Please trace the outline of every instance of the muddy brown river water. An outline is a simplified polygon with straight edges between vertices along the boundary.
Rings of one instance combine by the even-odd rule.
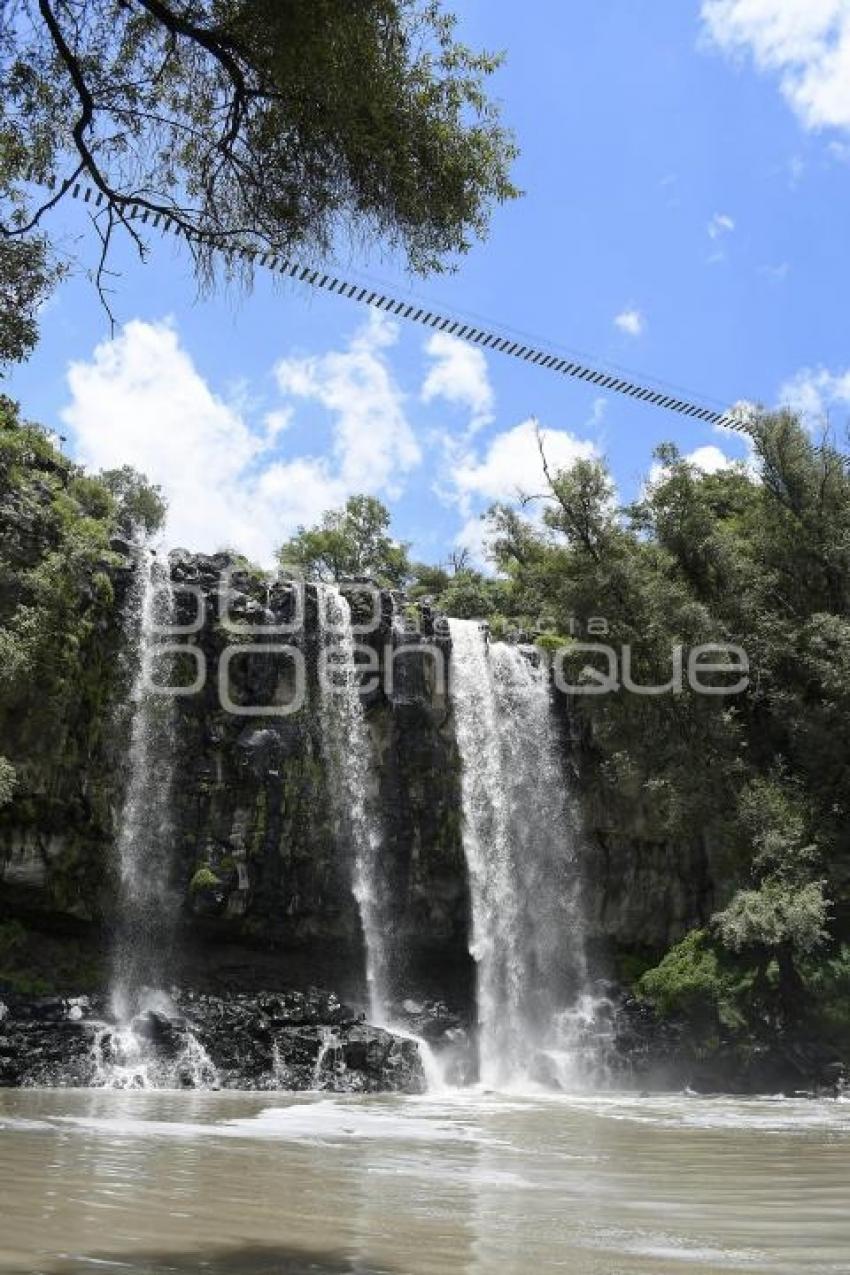
[[[802,1275],[850,1273],[850,1102],[610,1094],[552,1098],[467,1092],[417,1098],[344,1098],[316,1095],[0,1090],[0,1272],[70,1275],[79,1272],[209,1272],[213,1275],[525,1275],[559,1271],[575,1275],[696,1275],[734,1271]]]

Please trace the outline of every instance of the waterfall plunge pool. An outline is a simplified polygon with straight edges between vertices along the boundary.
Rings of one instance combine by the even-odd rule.
[[[850,1170],[850,1102],[620,1094],[545,1097],[468,1091],[416,1098],[147,1091],[0,1090],[0,1272],[69,1275],[90,1271],[208,1273],[215,1275],[506,1275],[563,1271],[575,1275],[662,1275],[738,1271],[784,1275],[837,1275],[850,1269],[850,1216],[845,1206]]]

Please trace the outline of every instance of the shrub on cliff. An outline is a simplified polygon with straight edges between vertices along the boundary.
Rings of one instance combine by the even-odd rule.
[[[732,962],[707,930],[694,930],[668,951],[659,964],[642,975],[636,984],[639,995],[650,1002],[662,1017],[678,1016],[690,1023],[695,1036],[714,1037],[722,1030],[739,1031],[746,1023],[744,1004],[753,986],[755,973]]]
[[[5,760],[0,768],[0,827],[32,826],[44,837],[61,825],[70,849],[62,861],[51,865],[51,889],[57,904],[85,900],[92,906],[106,867],[98,858],[98,842],[107,832],[115,774],[106,753],[116,702],[121,696],[123,630],[115,580],[126,579],[125,560],[110,544],[125,523],[122,495],[83,471],[62,454],[45,431],[22,420],[15,404],[0,398],[0,737]],[[145,493],[145,482],[136,475],[135,494]]]
[[[309,579],[331,582],[354,577],[369,577],[383,587],[401,588],[412,574],[406,545],[393,539],[389,533],[390,515],[386,507],[373,496],[357,495],[349,498],[343,508],[326,512],[318,525],[311,528],[300,527],[295,535],[282,545],[278,556],[283,567],[296,567]]]

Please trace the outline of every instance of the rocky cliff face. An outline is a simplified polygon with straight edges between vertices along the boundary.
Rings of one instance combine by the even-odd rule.
[[[305,592],[303,616],[295,590],[282,584],[270,588],[264,576],[232,556],[176,553],[171,556],[176,646],[186,648],[155,670],[156,681],[192,690],[175,698],[175,746],[171,800],[175,849],[171,887],[179,904],[181,934],[173,980],[211,989],[325,983],[360,1003],[363,995],[363,941],[352,886],[352,851],[335,833],[318,705],[318,592],[312,585]],[[420,632],[406,631],[385,592],[376,625],[362,639],[374,653],[375,687],[365,696],[378,801],[383,815],[384,915],[392,918],[391,949],[395,996],[467,997],[472,984],[467,945],[469,903],[461,838],[459,769],[445,682],[436,675],[434,652],[448,659],[448,646],[425,607]],[[132,656],[120,626],[132,568],[130,557],[112,571],[117,584],[112,626],[105,639],[117,670],[96,707],[79,698],[68,731],[88,742],[66,767],[40,766],[34,747],[26,786],[0,816],[0,923],[7,920],[6,945],[36,986],[79,991],[104,982],[115,881],[114,841],[125,778]],[[347,590],[355,621],[369,628],[370,594],[352,583]],[[304,704],[297,712],[276,714],[294,695],[295,657],[303,661]],[[81,682],[94,679],[103,657],[99,649],[91,667],[81,668]],[[42,928],[52,936],[46,949],[37,933]]]
[[[308,585],[301,616],[296,590],[284,583],[270,586],[263,575],[231,555],[205,555],[171,554],[177,645],[187,649],[157,675],[191,692],[177,696],[172,804],[175,842],[172,888],[179,903],[181,936],[173,980],[208,991],[322,984],[361,1005],[364,991],[363,939],[352,889],[352,851],[335,834],[317,697],[319,594]],[[374,653],[372,685],[366,698],[375,780],[384,829],[381,882],[396,1000],[432,998],[469,1010],[474,972],[468,955],[469,899],[462,843],[459,763],[446,678],[450,638],[426,605],[404,614],[401,602],[383,593],[376,622],[361,640]],[[109,659],[118,671],[104,682],[101,696],[79,695],[66,765],[39,768],[37,747],[31,749],[26,785],[0,817],[0,917],[25,923],[11,938],[20,964],[48,986],[80,991],[103,982],[114,884],[114,839],[126,766],[128,652],[123,652],[120,616],[132,564],[128,557],[111,571],[115,586],[113,620],[82,664],[81,684],[91,689]],[[591,787],[585,793],[585,905],[590,950],[659,951],[706,918],[713,905],[715,864],[697,835],[690,844],[671,846],[652,837],[651,821],[624,831],[608,811],[595,808]],[[361,581],[344,586],[355,622],[367,628],[374,601]],[[297,712],[274,713],[295,695],[298,659],[304,674],[304,703]],[[584,782],[581,740],[571,747],[579,790]]]
[[[277,966],[295,981],[319,979],[354,995],[362,994],[362,936],[352,889],[352,850],[335,836],[316,680],[320,597],[315,587],[306,586],[303,623],[299,623],[297,591],[284,585],[270,589],[258,574],[236,568],[230,573],[226,615],[221,606],[220,578],[234,564],[222,555],[210,558],[177,554],[172,558],[178,621],[190,625],[200,603],[204,622],[188,642],[202,655],[206,676],[202,690],[178,699],[178,753],[175,771],[174,804],[178,850],[176,887],[185,893],[192,981],[199,981],[200,964],[232,983],[256,983],[256,967]],[[468,901],[460,828],[459,772],[444,688],[435,684],[433,652],[446,644],[432,629],[412,635],[394,623],[392,598],[382,593],[377,624],[362,640],[374,653],[375,685],[365,696],[379,803],[384,823],[383,867],[384,915],[392,918],[391,946],[399,1000],[414,988],[444,995],[451,980],[468,984],[467,927]],[[266,715],[266,707],[288,703],[296,691],[293,652],[302,658],[304,707],[286,716]],[[346,588],[354,622],[368,628],[372,596],[352,581]],[[244,627],[288,632],[245,634]]]
[[[85,1086],[185,1088],[205,1087],[255,1090],[322,1090],[340,1093],[389,1092],[420,1093],[426,1086],[419,1050],[413,1041],[366,1024],[333,995],[310,992],[230,994],[225,998],[189,992],[178,993],[160,1010],[148,1009],[125,1027],[117,1027],[103,998],[86,996],[26,998],[7,996],[0,1004],[0,1086]]]

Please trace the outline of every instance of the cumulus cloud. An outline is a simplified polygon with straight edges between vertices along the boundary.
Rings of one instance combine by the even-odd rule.
[[[727,468],[735,462],[717,445],[709,444],[698,447],[685,456],[686,460],[704,473],[712,474]]]
[[[274,369],[282,393],[321,404],[335,416],[333,449],[340,481],[353,491],[384,492],[393,499],[401,493],[403,477],[421,462],[421,451],[404,411],[404,397],[394,379],[383,351],[397,342],[398,328],[378,311],[371,311],[369,320],[344,352],[334,352],[320,357],[284,358]]]
[[[284,360],[277,369],[281,388],[292,397],[310,397],[325,405],[333,414],[333,456],[283,455],[279,448],[294,415],[291,403],[269,412],[256,427],[250,423],[241,407],[217,395],[198,372],[171,323],[128,322],[116,339],[98,344],[90,360],[72,363],[67,374],[71,398],[61,417],[73,433],[76,456],[94,470],[131,464],[162,486],[170,505],[165,541],[203,551],[233,545],[259,562],[270,563],[276,546],[301,523],[309,523],[357,490],[392,496],[405,473],[419,461],[419,449],[405,418],[401,396],[391,377],[382,351],[394,336],[384,325],[371,324],[358,333],[345,351],[313,360]]]
[[[615,316],[614,325],[621,331],[633,337],[638,337],[644,332],[646,324],[644,315],[637,308],[630,308],[624,310]]]
[[[850,406],[850,369],[836,373],[822,367],[817,369],[802,369],[781,386],[778,397],[780,405],[798,413],[809,427],[813,428],[826,419],[830,408]]]
[[[456,545],[469,549],[474,565],[484,570],[488,569],[487,550],[491,531],[481,515],[494,503],[516,504],[521,495],[538,495],[546,490],[546,482],[537,439],[537,422],[531,418],[493,436],[483,450],[475,452],[465,444],[445,440],[451,487],[442,494],[457,505],[464,521],[455,538]],[[598,455],[596,444],[563,430],[542,428],[540,434],[550,471],[570,468],[578,459],[590,459]],[[533,519],[539,518],[542,507],[539,502],[525,512]],[[596,400],[592,420],[596,420],[603,400]]]
[[[425,344],[425,352],[432,361],[422,386],[421,397],[425,403],[440,399],[469,408],[471,416],[470,425],[474,431],[489,423],[493,416],[494,395],[489,378],[486,359],[482,351],[448,334],[438,332],[433,334]]]
[[[732,56],[750,55],[759,69],[778,76],[783,94],[806,128],[850,128],[850,6],[846,0],[703,0],[701,11],[705,32],[709,41]]]
[[[488,502],[516,500],[518,493],[538,493],[544,488],[545,482],[536,433],[536,421],[529,419],[496,435],[481,456],[468,455],[457,460],[453,470],[453,481],[461,503],[468,508],[470,499],[474,497]],[[594,457],[597,449],[592,441],[580,439],[566,431],[543,428],[540,433],[550,470],[567,469],[579,459]]]

